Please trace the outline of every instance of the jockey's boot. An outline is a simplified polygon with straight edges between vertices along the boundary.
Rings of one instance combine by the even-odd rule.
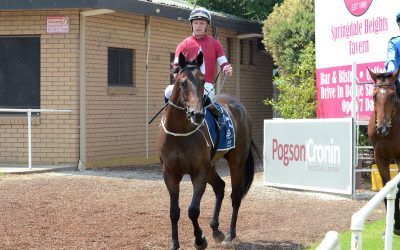
[[[213,103],[211,103],[208,107],[208,109],[215,119],[220,129],[225,125],[225,120],[224,122],[223,114],[215,107]]]

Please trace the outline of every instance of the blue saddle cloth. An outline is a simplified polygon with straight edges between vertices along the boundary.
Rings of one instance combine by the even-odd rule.
[[[219,143],[216,151],[225,151],[230,149],[235,148],[235,133],[232,120],[229,114],[221,104],[214,102],[214,106],[222,113],[223,113],[223,117],[225,122],[225,126],[221,130]],[[206,108],[205,115],[205,119],[209,135],[212,140],[213,147],[215,147],[216,141],[217,140],[218,126],[215,120],[210,111]]]

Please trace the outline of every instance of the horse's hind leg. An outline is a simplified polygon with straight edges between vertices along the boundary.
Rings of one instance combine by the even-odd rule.
[[[254,160],[251,152],[249,149],[247,156],[247,158],[243,157],[238,158],[237,156],[238,152],[231,151],[225,156],[228,162],[230,169],[231,180],[232,190],[231,196],[232,204],[232,214],[230,226],[229,230],[225,238],[224,242],[229,242],[233,240],[236,236],[236,226],[238,214],[241,203],[242,200],[248,191],[252,183],[254,176]]]
[[[400,184],[399,182],[397,186],[399,189],[396,195],[395,202],[394,220],[395,220],[394,228],[394,232],[396,235],[400,235],[400,214],[399,209],[400,191]]]
[[[171,173],[166,170],[165,169],[163,174],[164,178],[164,181],[169,192],[170,198],[170,215],[172,234],[172,240],[170,249],[173,250],[179,249],[180,246],[178,236],[178,222],[180,217],[179,198],[179,184],[182,178],[182,176],[177,176]]]
[[[198,220],[200,213],[200,205],[201,199],[205,191],[206,186],[207,182],[208,171],[203,171],[194,176],[191,174],[191,178],[193,186],[193,195],[191,203],[189,207],[188,213],[193,225],[194,229],[195,242],[194,246],[198,249],[207,249],[207,242],[206,238],[202,236],[202,231],[199,225]]]
[[[216,197],[216,199],[213,217],[210,223],[210,225],[213,231],[213,237],[216,242],[221,242],[224,240],[225,236],[223,232],[219,230],[219,216],[221,208],[221,205],[224,197],[224,193],[225,183],[217,173],[215,170],[215,166],[213,166],[209,174],[208,178],[208,182],[212,187]]]

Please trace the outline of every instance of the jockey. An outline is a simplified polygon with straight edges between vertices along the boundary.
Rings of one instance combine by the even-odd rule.
[[[216,74],[216,65],[218,64],[221,68],[224,74],[231,77],[233,71],[231,66],[228,62],[220,42],[212,37],[206,34],[208,26],[211,25],[211,16],[209,11],[203,8],[195,8],[190,14],[189,19],[193,34],[185,39],[177,46],[173,63],[175,68],[178,64],[179,54],[182,52],[186,58],[190,60],[195,58],[201,50],[203,54],[203,63],[200,68],[205,77],[204,94],[209,96],[212,100],[215,94],[213,81]],[[222,126],[224,122],[221,114],[217,108],[211,103],[208,108],[208,109],[217,120],[218,125]],[[165,90],[165,98],[169,99],[172,93],[173,85],[169,85]]]
[[[392,37],[389,41],[387,49],[387,58],[385,62],[385,68],[386,72],[393,72],[397,70],[399,68],[400,64],[400,36],[395,36],[397,37]],[[399,27],[400,27],[400,11],[396,16],[396,21]]]

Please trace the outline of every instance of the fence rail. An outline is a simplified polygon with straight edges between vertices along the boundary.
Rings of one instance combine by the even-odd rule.
[[[398,174],[390,181],[370,200],[357,212],[352,216],[351,229],[352,233],[351,242],[351,250],[362,250],[362,235],[365,222],[367,217],[383,200],[386,196],[387,202],[386,220],[385,237],[385,250],[391,250],[393,245],[393,237],[394,215],[395,200],[398,189],[397,185],[400,181],[400,174]],[[328,236],[330,230],[326,236],[317,249],[321,249],[332,250],[340,249],[340,239],[332,236]]]
[[[28,167],[30,171],[32,168],[32,125],[31,127],[32,119],[32,113],[67,113],[71,112],[71,110],[67,110],[47,109],[12,109],[0,108],[0,113],[11,113],[9,112],[18,113],[27,113],[28,134]]]

